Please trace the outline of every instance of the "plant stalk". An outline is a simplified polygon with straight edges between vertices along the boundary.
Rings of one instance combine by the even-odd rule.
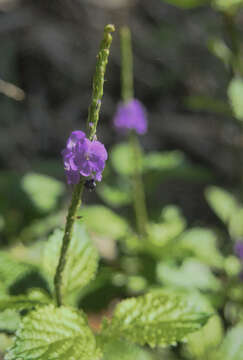
[[[96,69],[93,80],[93,87],[91,102],[89,109],[87,127],[87,135],[90,140],[95,139],[101,104],[103,93],[104,79],[106,68],[108,62],[109,52],[112,41],[111,33],[115,31],[114,25],[107,25],[104,30],[104,34],[97,57]],[[60,255],[54,279],[54,283],[56,300],[58,306],[61,306],[63,302],[62,288],[63,274],[67,260],[67,256],[69,247],[72,237],[74,225],[79,207],[81,206],[85,180],[83,177],[79,184],[75,185],[72,195],[71,202],[68,211]]]
[[[141,171],[142,155],[141,149],[136,133],[132,131],[130,134],[130,144],[133,152],[134,166],[134,172],[132,176],[132,181],[134,200],[133,202],[136,219],[137,226],[137,230],[140,236],[144,237],[146,236],[147,220],[147,213],[145,193],[143,183]],[[133,63],[132,42],[130,29],[127,27],[122,27],[120,32],[121,42],[121,50],[122,66],[121,75],[122,99],[124,103],[130,101],[134,96],[133,71]]]

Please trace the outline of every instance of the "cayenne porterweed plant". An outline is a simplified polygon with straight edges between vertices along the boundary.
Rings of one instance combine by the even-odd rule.
[[[135,355],[142,349],[134,348],[132,344],[152,347],[165,347],[186,339],[189,334],[200,329],[212,315],[202,308],[195,297],[168,289],[154,289],[144,295],[124,300],[117,304],[111,317],[104,319],[98,332],[93,331],[83,310],[78,308],[80,294],[96,275],[98,264],[98,253],[85,229],[87,215],[80,219],[78,213],[85,187],[93,187],[95,181],[101,181],[108,154],[103,144],[97,140],[96,132],[103,93],[104,78],[114,26],[107,25],[98,55],[96,69],[93,81],[93,91],[87,123],[87,133],[80,131],[73,131],[68,139],[66,147],[62,152],[67,181],[73,188],[71,202],[69,207],[64,230],[56,229],[45,244],[42,265],[16,260],[6,251],[1,251],[0,256],[1,273],[0,278],[1,293],[0,300],[0,329],[9,335],[15,335],[12,345],[6,353],[5,360],[54,360],[87,360],[121,358],[129,351]],[[36,276],[40,281],[35,283],[35,287],[28,287]],[[120,355],[117,355],[117,346],[120,350]],[[97,217],[96,222],[103,221]],[[147,354],[142,352],[141,358]]]

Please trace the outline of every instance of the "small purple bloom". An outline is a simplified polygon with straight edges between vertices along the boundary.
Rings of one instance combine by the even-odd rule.
[[[243,261],[243,242],[239,242],[241,241],[237,242],[234,249],[237,256]]]
[[[146,111],[144,107],[140,101],[136,99],[133,99],[128,102],[119,104],[114,119],[114,124],[117,129],[123,131],[134,130],[140,135],[145,134],[147,130],[147,122]]]
[[[73,131],[68,139],[66,148],[62,152],[63,159],[64,163],[64,168],[67,176],[67,180],[68,184],[77,184],[80,180],[80,176],[89,177],[100,182],[102,178],[102,173],[104,169],[106,161],[108,157],[107,152],[103,144],[96,140],[90,141],[86,136],[84,132],[80,131]]]

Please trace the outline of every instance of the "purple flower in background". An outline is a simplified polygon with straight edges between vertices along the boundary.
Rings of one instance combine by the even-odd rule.
[[[241,241],[237,242],[234,249],[237,256],[243,261],[243,242],[239,242]]]
[[[73,131],[68,139],[66,147],[62,152],[63,159],[64,163],[64,168],[67,176],[67,180],[68,184],[77,184],[80,180],[81,175],[85,177],[90,177],[95,180],[101,181],[102,177],[102,173],[104,169],[106,161],[108,157],[107,152],[103,144],[96,140],[90,141],[86,136],[84,132],[80,131]]]
[[[114,124],[117,129],[123,131],[134,130],[139,134],[141,135],[146,133],[147,129],[147,122],[146,111],[144,107],[140,101],[136,99],[133,99],[128,102],[119,104],[114,119]]]

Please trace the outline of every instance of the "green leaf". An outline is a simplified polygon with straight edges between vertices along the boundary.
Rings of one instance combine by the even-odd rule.
[[[0,311],[3,311],[7,309],[10,309],[18,311],[27,310],[32,309],[38,306],[43,305],[49,304],[51,300],[43,291],[36,289],[32,289],[27,295],[11,296],[0,296]]]
[[[60,360],[93,360],[97,359],[95,338],[87,324],[86,320],[81,312],[65,307],[55,308],[52,304],[31,312],[23,318],[19,329],[17,332],[15,341],[13,346],[7,353],[5,360],[34,360],[32,359],[41,360],[53,359]]]
[[[29,173],[22,178],[22,187],[24,191],[28,194],[33,203],[39,211],[44,212],[48,212],[52,210],[56,207],[59,197],[63,194],[64,190],[64,185],[59,181],[55,179],[48,176],[35,173]]]
[[[231,217],[233,213],[235,213],[238,209],[238,204],[234,196],[225,190],[215,186],[212,186],[207,188],[206,193],[205,193],[207,201],[216,214],[223,222],[227,224]]]
[[[105,351],[102,360],[153,360],[153,358],[151,354],[147,351],[133,344],[128,343],[123,341],[121,341],[115,340],[117,341],[112,341],[108,343],[105,347]]]
[[[95,276],[98,264],[98,254],[96,249],[92,243],[83,225],[77,222],[75,222],[73,234],[68,251],[66,265],[63,274],[63,287],[62,291],[67,302],[73,302],[72,297],[91,281]],[[53,286],[53,282],[61,248],[63,233],[61,230],[56,230],[50,237],[45,248],[43,262],[43,267],[49,280],[51,286]]]
[[[8,253],[3,251],[0,251],[0,281],[6,288],[7,289],[11,286],[17,281],[36,270],[34,266],[20,262],[16,261],[15,259],[8,255]]]
[[[25,227],[23,229],[20,234],[20,239],[25,243],[30,242],[37,239],[44,239],[47,235],[48,234],[56,228],[62,223],[65,216],[63,211],[55,213],[53,215],[49,215],[43,218],[37,219],[32,222],[32,223]]]
[[[116,307],[111,323],[102,331],[107,332],[112,337],[121,337],[128,341],[143,345],[147,344],[152,347],[159,346],[165,346],[172,345],[179,341],[185,340],[188,334],[201,328],[201,326],[205,325],[209,317],[208,315],[197,310],[193,304],[191,304],[186,296],[160,290],[135,298],[131,298],[123,301]]]
[[[184,9],[188,9],[200,6],[209,4],[211,2],[208,0],[162,0],[170,4]]]
[[[135,168],[133,150],[130,144],[128,143],[122,143],[113,147],[110,156],[111,162],[113,167],[117,173],[124,176],[128,176],[134,173],[134,166]],[[140,167],[142,172],[142,163],[139,163],[135,165]]]
[[[228,332],[220,348],[217,359],[222,360],[243,360],[243,326],[242,322],[229,331]]]
[[[10,334],[15,332],[17,329],[20,323],[20,315],[15,311],[11,309],[7,309],[7,310],[0,312],[0,332],[10,333]]]
[[[118,187],[110,186],[106,184],[102,184],[102,185],[98,187],[98,193],[102,199],[104,201],[109,205],[113,207],[117,207],[127,205],[131,203],[132,201],[132,196],[131,189],[129,188],[123,189]]]
[[[144,157],[144,165],[145,171],[156,170],[161,171],[165,171],[174,169],[184,165],[185,163],[185,157],[183,153],[179,151],[170,151],[166,152],[151,152]]]
[[[237,241],[238,239],[243,237],[243,220],[242,222],[243,216],[243,207],[239,207],[237,211],[234,213],[232,213],[232,215],[230,218],[228,226],[230,235],[231,235],[232,239]]]
[[[87,227],[87,229],[93,232],[103,236],[107,236],[113,239],[117,239],[122,237],[126,235],[128,230],[128,225],[124,219],[108,208],[104,206],[98,205],[93,206],[87,206],[80,211],[80,215],[84,217],[84,222]]]
[[[204,290],[204,291],[209,290],[216,291],[220,289],[220,283],[218,279],[214,276],[210,270],[210,268],[195,259],[186,259],[180,267],[171,264],[167,264],[163,262],[159,263],[157,269],[158,278],[163,284],[179,288],[197,289]]]
[[[206,325],[199,330],[193,333],[188,336],[187,342],[184,346],[186,358],[194,359],[211,359],[210,355],[212,351],[218,347],[222,340],[223,336],[223,325],[220,317],[216,314],[209,319]],[[202,294],[193,293],[192,296],[196,296],[195,300],[205,312],[215,313],[215,310],[212,306],[210,302],[206,297],[201,295]]]
[[[243,0],[214,0],[213,3],[213,4],[218,10],[225,11],[236,11],[239,7],[243,5]]]
[[[233,59],[233,55],[231,50],[227,45],[221,38],[214,37],[209,40],[208,47],[211,52],[222,61],[227,68],[231,65]],[[208,97],[208,102],[213,104],[214,104],[215,101],[215,106],[213,106],[212,109],[215,107],[215,110],[217,110],[217,106],[221,111],[218,112],[223,114],[223,110],[225,110],[224,114],[226,115],[227,114],[232,116],[231,109],[229,108],[229,104],[224,104],[226,103],[222,100],[218,100],[218,98],[216,101],[210,97]]]
[[[204,95],[190,95],[184,99],[185,106],[191,110],[196,111],[201,111],[209,113],[213,113],[222,115],[232,116],[232,112],[229,104],[225,103],[223,100]],[[224,61],[228,64],[230,60],[229,58],[230,54],[228,54],[226,49],[224,49],[222,44],[212,40],[209,45],[210,49],[213,53],[219,57],[224,57]]]
[[[224,258],[220,253],[217,247],[217,238],[214,232],[208,229],[197,227],[199,228],[193,228],[189,230],[184,232],[180,237],[178,241],[175,246],[177,254],[183,256],[186,254],[190,256],[195,256],[204,263],[218,268],[222,268],[224,263]]]
[[[243,79],[239,77],[236,77],[232,79],[228,88],[228,96],[236,119],[242,121],[243,119],[243,104],[242,100],[243,96]],[[225,0],[229,2],[231,1],[227,0]]]

